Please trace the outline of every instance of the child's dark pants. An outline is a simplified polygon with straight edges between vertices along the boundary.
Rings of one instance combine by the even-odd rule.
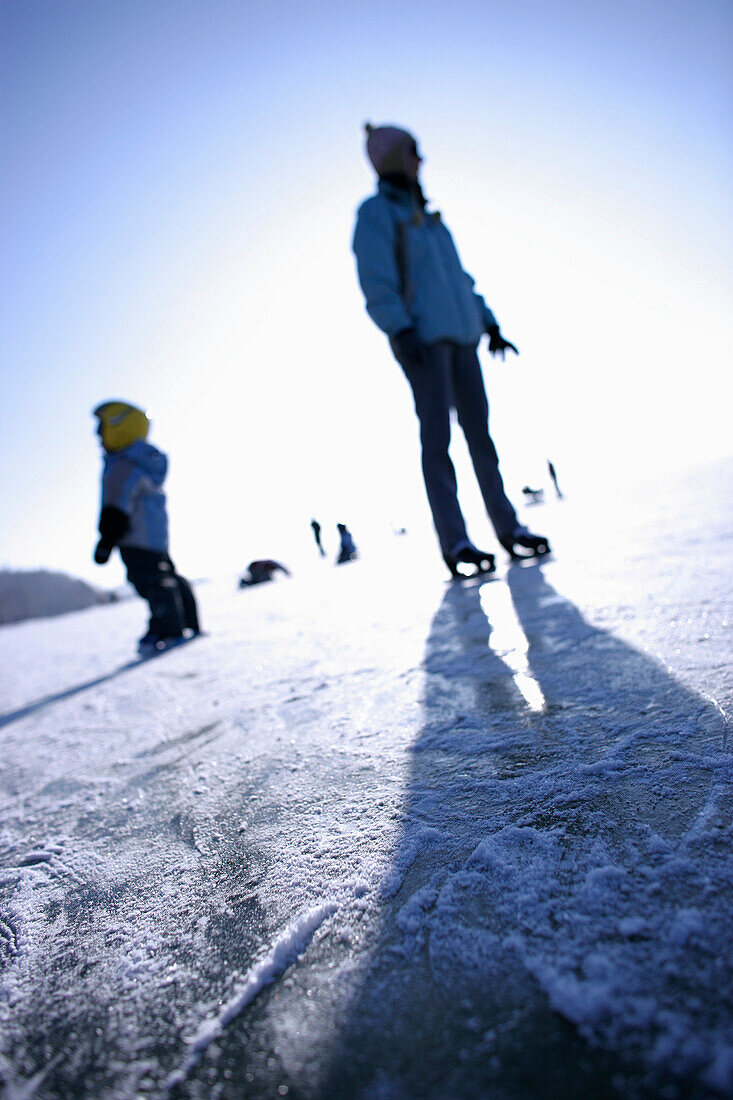
[[[120,547],[120,553],[127,570],[128,579],[139,595],[149,603],[150,613],[149,632],[164,637],[179,637],[185,628],[198,633],[200,628],[195,597],[188,581],[177,573],[169,554],[132,547]]]

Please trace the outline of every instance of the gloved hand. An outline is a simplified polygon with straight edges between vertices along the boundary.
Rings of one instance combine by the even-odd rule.
[[[421,364],[424,360],[424,348],[414,328],[408,328],[393,336],[390,341],[394,355],[401,364]]]
[[[100,539],[94,551],[94,561],[98,564],[105,564],[109,559],[113,546]]]
[[[515,345],[508,341],[502,336],[498,325],[493,325],[487,329],[489,337],[489,351],[492,356],[500,355],[502,362],[505,358],[505,351],[510,350],[517,354],[519,354]]]
[[[127,532],[130,526],[129,515],[115,506],[108,505],[102,508],[98,527],[101,537],[94,553],[94,560],[99,564],[105,564],[108,560],[113,548]]]
[[[98,528],[104,542],[112,547],[128,532],[130,525],[130,520],[128,514],[115,506],[108,505],[102,508]]]

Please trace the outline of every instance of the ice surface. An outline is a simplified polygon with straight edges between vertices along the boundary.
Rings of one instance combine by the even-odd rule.
[[[613,500],[569,499],[532,510],[556,548],[551,560],[501,568],[497,577],[447,585],[434,546],[403,536],[386,552],[340,568],[316,560],[288,581],[241,592],[231,577],[198,587],[207,637],[143,663],[134,659],[134,641],[145,629],[144,605],[133,601],[0,629],[0,752],[0,1072],[7,1097],[339,1097],[716,1096],[733,1094],[731,786],[729,596],[731,463]]]

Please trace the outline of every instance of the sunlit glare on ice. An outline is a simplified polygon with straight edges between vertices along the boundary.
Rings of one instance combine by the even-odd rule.
[[[514,682],[531,711],[540,712],[545,708],[545,698],[538,682],[530,673],[528,658],[529,643],[518,619],[508,588],[501,584],[489,584],[481,586],[480,603],[489,623],[490,631],[488,642],[489,647],[511,670]]]

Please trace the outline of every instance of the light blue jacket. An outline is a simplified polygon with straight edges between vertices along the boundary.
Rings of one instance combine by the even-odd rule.
[[[474,288],[474,281],[463,269],[451,235],[438,214],[426,213],[416,207],[409,192],[381,179],[376,193],[359,207],[353,241],[359,279],[369,316],[389,337],[413,326],[420,340],[428,345],[445,340],[475,346],[488,327],[497,323],[492,312]]]
[[[106,455],[102,477],[102,507],[113,506],[126,513],[130,521],[130,529],[119,541],[119,545],[151,550],[162,553],[168,553],[168,525],[165,494],[161,488],[167,472],[167,457],[152,445],[142,441],[138,441],[123,450]]]

